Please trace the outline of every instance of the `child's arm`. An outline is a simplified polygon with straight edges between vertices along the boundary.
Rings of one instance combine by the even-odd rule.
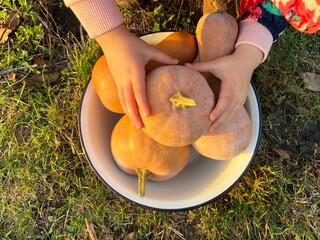
[[[274,16],[263,8],[261,4],[253,5],[255,1],[244,0],[240,10],[240,18],[238,39],[235,48],[235,53],[209,62],[189,65],[199,71],[208,71],[212,73],[221,80],[221,88],[218,102],[210,114],[210,119],[214,122],[208,131],[213,131],[225,122],[236,116],[240,108],[244,103],[246,99],[253,71],[266,59],[273,43],[288,25],[288,23],[282,15]],[[246,18],[241,18],[241,16],[246,16]]]
[[[139,114],[138,108],[140,108],[147,117],[150,113],[150,112],[147,102],[145,87],[145,66],[149,60],[155,60],[167,64],[177,64],[178,60],[170,57],[129,32],[123,24],[104,34],[100,35],[96,39],[99,44],[105,53],[105,56],[107,60],[110,71],[112,73],[118,89],[119,97],[123,109],[130,119],[133,124],[138,128],[144,127]]]
[[[65,5],[71,9],[84,27],[91,38],[95,38],[100,35],[101,35],[109,31],[123,23],[124,21],[123,17],[115,0],[64,0]]]
[[[72,9],[72,10],[83,25],[90,37],[96,39],[105,54],[110,71],[112,74],[116,83],[121,104],[125,112],[136,127],[140,129],[143,125],[140,117],[138,107],[148,116],[150,112],[147,102],[145,90],[145,65],[150,60],[155,60],[167,64],[177,64],[178,60],[172,58],[146,43],[142,40],[128,31],[124,25],[123,17],[115,0],[64,0],[65,4]]]

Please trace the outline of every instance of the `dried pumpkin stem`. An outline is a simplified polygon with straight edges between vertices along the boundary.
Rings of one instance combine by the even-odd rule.
[[[149,176],[153,174],[149,171],[145,169],[138,168],[137,167],[136,172],[138,176],[138,194],[141,198],[142,197],[145,195],[145,191],[146,181]]]
[[[174,94],[174,95],[170,97],[170,100],[172,104],[172,109],[174,110],[178,108],[186,109],[185,108],[187,107],[196,106],[196,104],[195,100],[184,96],[183,95],[179,90],[178,92]]]

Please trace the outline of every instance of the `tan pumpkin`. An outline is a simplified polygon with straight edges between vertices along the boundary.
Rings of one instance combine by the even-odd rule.
[[[238,26],[236,20],[232,16],[227,13],[210,13],[202,16],[199,20],[197,24],[196,33],[197,42],[199,51],[199,62],[205,62],[210,61],[220,57],[228,55],[234,52],[236,42],[238,34]]]
[[[238,155],[246,149],[250,143],[252,132],[251,121],[249,116],[247,112],[243,106],[239,112],[237,116],[230,121],[224,124],[219,127],[212,133],[207,133],[194,142],[193,146],[198,153],[206,157],[217,160],[228,160]]]
[[[129,174],[138,176],[138,193],[141,197],[145,195],[145,190],[146,180],[163,181],[172,178],[182,171],[186,165],[190,156],[190,146],[180,147],[170,147],[160,144],[149,137],[141,130],[132,125],[127,115],[124,115],[118,122],[114,128],[111,137],[111,149],[114,160],[121,170]]]
[[[107,63],[105,56],[103,55],[98,59],[93,68],[92,73],[92,82],[93,86],[101,101],[104,106],[111,111],[122,114],[124,113],[119,99],[117,87],[109,69]],[[179,64],[183,65],[188,62],[193,62],[196,57],[198,53],[197,42],[194,36],[187,32],[174,32],[158,43],[155,47],[165,53],[179,60]],[[154,61],[149,61],[145,68],[147,73],[152,70],[164,64]]]
[[[146,117],[142,114],[140,114],[144,124],[143,131],[152,138],[162,144],[175,147],[180,146],[184,146],[192,143],[206,132],[211,124],[209,116],[214,104],[214,97],[213,93],[204,77],[198,72],[185,66],[174,65],[170,66],[163,66],[155,69],[146,76],[146,89],[148,102],[151,112],[150,116]]]
[[[252,132],[251,120],[246,110],[243,106],[235,118],[219,127],[212,133],[207,133],[194,142],[193,145],[197,152],[204,156],[217,160],[227,160],[233,158],[246,149],[250,142]],[[204,62],[211,61],[216,59],[233,53],[238,33],[238,28],[236,20],[232,16],[227,13],[215,13],[206,14],[198,21],[196,32],[199,50],[199,58],[200,62]],[[205,77],[214,93],[217,101],[219,97],[221,81],[210,73],[202,73]]]

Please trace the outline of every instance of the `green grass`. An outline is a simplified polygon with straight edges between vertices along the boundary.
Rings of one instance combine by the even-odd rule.
[[[0,21],[4,20],[15,10],[21,17],[21,23],[4,45],[0,45],[0,71],[23,67],[21,71],[0,75],[0,104],[1,108],[0,123],[0,239],[90,239],[85,220],[93,224],[98,239],[123,239],[133,232],[136,239],[312,239],[319,239],[320,233],[319,217],[320,187],[319,172],[320,148],[319,130],[320,102],[319,93],[303,89],[302,72],[313,72],[319,74],[320,51],[319,34],[310,36],[288,29],[274,46],[267,61],[258,68],[253,77],[260,98],[263,115],[263,129],[261,142],[254,162],[246,175],[233,190],[215,202],[194,210],[175,213],[158,212],[143,209],[122,199],[108,189],[96,176],[89,165],[80,144],[77,122],[79,105],[83,89],[90,75],[93,64],[102,53],[97,44],[85,36],[83,43],[78,34],[67,32],[60,21],[54,18],[53,11],[64,8],[61,2],[55,1],[41,4],[37,1],[13,1],[5,0],[0,5]],[[201,13],[201,1],[185,1],[181,8],[182,1],[163,0],[141,7],[135,6],[130,10],[124,10],[128,26],[138,35],[161,30],[186,30],[192,32]],[[46,60],[47,66],[32,67],[37,59]],[[278,154],[277,148],[289,153],[290,160]],[[59,77],[49,80],[45,77],[50,72],[58,73]]]

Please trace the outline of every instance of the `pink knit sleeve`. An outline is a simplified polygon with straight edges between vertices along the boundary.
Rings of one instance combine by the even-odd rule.
[[[239,34],[238,39],[236,45],[236,47],[240,45],[241,44],[250,44],[255,46],[261,50],[264,54],[264,56],[261,62],[264,62],[266,59],[273,43],[273,37],[269,30],[263,25],[258,22],[251,19],[247,19],[239,22]]]
[[[71,8],[71,9],[77,17],[91,38],[95,38],[104,33],[107,32],[123,23],[124,22],[123,17],[115,0],[64,0],[65,5]]]

